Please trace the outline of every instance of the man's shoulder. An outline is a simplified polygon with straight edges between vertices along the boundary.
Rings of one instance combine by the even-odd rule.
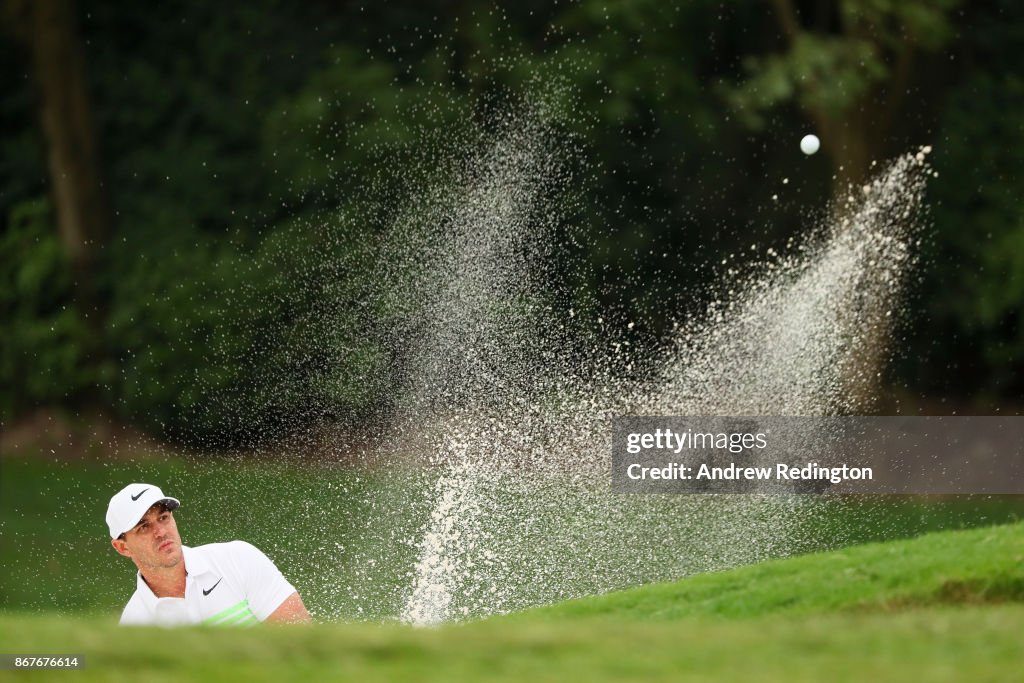
[[[242,540],[233,540],[231,541],[210,543],[198,546],[190,546],[189,551],[209,557],[219,557],[233,556],[239,554],[248,554],[254,552],[260,552],[257,548],[250,543]]]
[[[284,581],[280,571],[271,559],[257,547],[246,541],[236,540],[228,542],[213,543],[190,549],[191,557],[186,555],[186,564],[191,560],[199,573],[209,570],[231,577],[241,585],[251,585],[253,581],[259,583],[272,582],[279,578]]]
[[[205,570],[218,568],[222,571],[232,571],[247,572],[252,565],[266,560],[266,556],[260,549],[248,542],[239,540],[213,543],[188,548],[186,558],[186,564],[193,563],[200,572]]]

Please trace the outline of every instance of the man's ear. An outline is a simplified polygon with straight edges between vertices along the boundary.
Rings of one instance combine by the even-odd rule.
[[[113,548],[121,555],[127,557],[131,557],[131,551],[127,547],[126,540],[119,538],[111,540]]]

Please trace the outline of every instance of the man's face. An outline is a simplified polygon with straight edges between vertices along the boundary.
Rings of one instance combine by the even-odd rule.
[[[172,568],[182,561],[181,539],[172,513],[158,504],[150,508],[137,525],[127,532],[121,538],[112,540],[114,548],[121,554],[132,559],[140,570]]]

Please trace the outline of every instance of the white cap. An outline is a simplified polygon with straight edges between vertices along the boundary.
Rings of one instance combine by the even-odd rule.
[[[116,539],[122,534],[132,529],[154,504],[164,502],[170,511],[180,507],[180,501],[172,497],[165,496],[160,488],[150,484],[136,483],[125,487],[111,498],[106,515],[106,521],[112,539]]]

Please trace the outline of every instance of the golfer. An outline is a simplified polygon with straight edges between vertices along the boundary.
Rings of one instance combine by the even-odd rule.
[[[136,590],[119,618],[122,625],[253,624],[260,621],[294,623],[305,623],[311,620],[299,594],[268,557],[255,547],[243,541],[208,544],[192,548],[182,545],[173,512],[181,503],[175,498],[164,495],[159,487],[139,482],[127,486],[111,498],[106,516],[113,547],[120,554],[131,559],[138,569]]]

